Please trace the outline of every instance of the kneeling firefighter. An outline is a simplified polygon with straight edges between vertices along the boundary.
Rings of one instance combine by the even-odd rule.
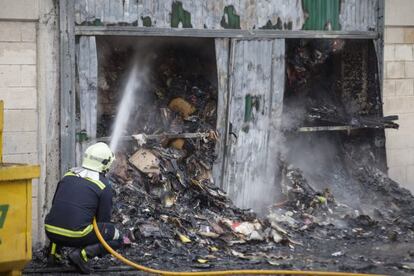
[[[47,237],[51,240],[51,246],[49,260],[53,262],[54,258],[59,256],[58,254],[61,247],[75,247],[75,249],[69,253],[69,260],[83,273],[90,273],[90,269],[88,263],[88,259],[97,256],[101,257],[107,253],[103,246],[100,243],[93,230],[92,220],[95,216],[99,229],[105,239],[112,248],[116,249],[120,248],[123,243],[121,234],[116,228],[114,224],[110,222],[112,205],[112,189],[108,180],[105,176],[114,160],[115,156],[106,143],[99,142],[87,148],[83,156],[82,167],[74,168],[67,172],[58,184],[53,200],[51,209],[45,219],[45,229]]]

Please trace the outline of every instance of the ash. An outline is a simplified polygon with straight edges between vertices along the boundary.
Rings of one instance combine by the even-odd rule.
[[[129,123],[131,133],[153,133],[158,135],[144,141],[125,141],[117,154],[117,164],[110,174],[114,192],[113,220],[122,230],[133,232],[137,241],[119,251],[126,257],[145,266],[168,270],[266,269],[319,270],[410,275],[414,274],[414,196],[385,175],[384,127],[398,127],[394,122],[382,117],[375,76],[370,75],[370,68],[375,62],[370,57],[371,46],[364,42],[346,44],[342,41],[312,42],[293,41],[289,46],[283,134],[285,138],[275,170],[279,171],[279,185],[283,192],[283,200],[268,207],[267,215],[258,217],[253,211],[237,208],[220,188],[214,184],[212,169],[216,158],[215,147],[217,137],[215,132],[217,92],[210,78],[200,73],[203,70],[186,71],[190,64],[195,62],[202,68],[203,60],[194,61],[173,51],[154,59],[151,79],[153,85],[147,88],[154,104],[139,107],[146,110]],[[334,126],[353,126],[351,133],[337,132],[297,132],[299,127]],[[112,256],[93,260],[93,266],[100,270],[120,265]],[[45,251],[38,250],[28,272],[39,272],[45,265]],[[183,133],[206,134],[196,138],[169,136]],[[349,71],[360,67],[361,72],[353,76]],[[368,82],[361,81],[359,76],[365,76]],[[363,49],[353,55],[355,48]],[[114,67],[119,66],[116,61],[112,61]]]

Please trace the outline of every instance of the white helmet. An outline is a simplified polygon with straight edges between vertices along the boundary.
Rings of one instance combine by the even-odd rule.
[[[111,150],[108,145],[102,142],[97,143],[92,145],[87,148],[84,154],[82,163],[82,167],[88,169],[98,172],[104,173],[108,171],[112,164],[115,159],[115,155]]]

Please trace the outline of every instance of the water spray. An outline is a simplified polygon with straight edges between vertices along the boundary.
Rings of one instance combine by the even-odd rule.
[[[128,77],[126,85],[124,89],[122,99],[118,109],[111,137],[110,147],[113,152],[116,152],[121,138],[129,120],[130,115],[132,108],[134,105],[135,92],[141,87],[142,81],[142,76],[138,72],[138,65],[136,64],[132,66],[132,67]]]

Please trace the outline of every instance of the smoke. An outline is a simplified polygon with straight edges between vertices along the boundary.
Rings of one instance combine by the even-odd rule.
[[[269,206],[277,201],[280,194],[277,183],[277,168],[275,160],[277,157],[277,148],[271,145],[266,143],[266,137],[260,129],[250,129],[249,134],[256,138],[257,143],[267,149],[267,153],[257,154],[260,147],[255,146],[245,152],[235,153],[236,166],[242,166],[242,168],[236,168],[240,175],[235,176],[241,182],[235,183],[230,183],[230,195],[233,199],[236,205],[242,208],[252,208],[257,214],[265,214]],[[251,140],[243,135],[239,135],[238,141],[241,146],[251,142]],[[277,140],[273,136],[272,141]]]
[[[334,194],[335,198],[352,206],[358,207],[360,190],[352,178],[347,164],[344,159],[343,144],[347,137],[344,137],[345,133],[337,132],[297,132],[298,128],[310,124],[307,121],[307,108],[309,101],[305,99],[310,95],[305,93],[290,98],[284,108],[282,132],[280,152],[281,158],[287,164],[301,170],[309,185],[319,192],[328,189]],[[329,90],[318,84],[311,87],[310,92],[314,98],[317,93],[322,95],[329,94]],[[326,98],[322,98],[321,106]]]
[[[329,126],[343,125],[354,117],[358,118],[359,112],[363,115],[363,110],[354,111],[356,106],[362,110],[363,106],[355,105],[349,108],[352,102],[350,98],[346,96],[344,89],[349,86],[353,87],[355,95],[360,95],[364,91],[363,87],[357,91],[356,87],[362,82],[344,78],[344,64],[347,65],[350,61],[338,57],[327,59],[324,63],[311,71],[306,75],[306,81],[297,89],[288,85],[285,94],[283,121],[283,132],[281,152],[281,159],[289,166],[300,169],[308,184],[318,191],[329,189],[338,201],[359,210],[367,211],[364,206],[376,203],[366,198],[366,192],[363,187],[357,173],[360,167],[374,165],[382,148],[376,147],[373,142],[374,130],[354,131],[350,133],[334,131],[320,132],[297,132],[297,128],[304,126]],[[318,119],[311,111],[317,109],[322,119]],[[290,59],[295,64],[294,55],[293,51]],[[356,52],[349,50],[349,55]],[[366,99],[368,103],[374,99]],[[349,66],[349,70],[355,67]],[[364,78],[363,73],[359,77]]]
[[[235,147],[243,150],[236,150],[231,157],[232,166],[229,166],[233,172],[226,172],[235,177],[229,179],[229,183],[227,192],[237,206],[243,208],[250,208],[260,215],[266,215],[270,206],[281,200],[281,191],[279,181],[278,157],[281,149],[280,119],[274,119],[267,116],[261,116],[262,111],[253,112],[255,116],[260,116],[260,118],[253,122],[249,122],[250,126],[248,132],[240,131],[237,140]]]

